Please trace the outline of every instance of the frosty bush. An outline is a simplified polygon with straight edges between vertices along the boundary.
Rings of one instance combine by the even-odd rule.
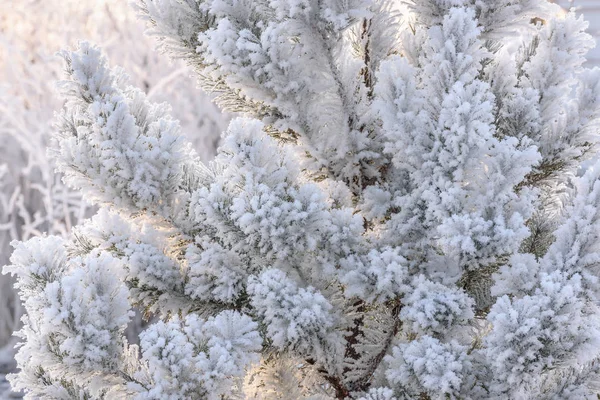
[[[176,108],[175,113],[187,130],[195,130],[194,144],[205,161],[212,158],[220,132],[226,128],[226,119],[219,114],[206,95],[200,95],[187,75],[191,73],[182,63],[170,63],[154,51],[152,41],[143,35],[143,24],[136,20],[136,13],[122,0],[108,0],[85,2],[75,0],[41,1],[4,0],[0,24],[0,146],[0,267],[8,263],[11,250],[9,243],[13,240],[24,240],[47,233],[66,237],[74,225],[91,214],[92,208],[83,201],[79,192],[71,190],[62,183],[46,153],[52,129],[53,113],[62,106],[62,100],[53,94],[54,81],[62,76],[64,67],[55,53],[64,45],[75,44],[80,37],[92,38],[101,43],[107,53],[135,78],[135,83],[143,87],[153,99],[168,100]],[[21,312],[15,291],[11,287],[14,281],[8,276],[0,276],[0,348],[5,345],[12,347],[8,339],[17,326]]]
[[[595,399],[598,392],[600,261],[600,163],[577,178],[578,164],[596,154],[600,116],[600,70],[584,69],[585,53],[594,45],[582,18],[558,13],[558,7],[538,0],[433,0],[396,3],[360,1],[313,1],[145,0],[138,5],[163,47],[196,68],[202,86],[219,92],[218,104],[246,115],[231,122],[216,160],[205,166],[191,148],[165,105],[151,102],[141,91],[130,86],[119,70],[111,70],[98,48],[83,42],[77,50],[63,52],[68,78],[59,85],[65,100],[52,150],[67,182],[100,207],[99,214],[77,226],[69,240],[50,236],[17,244],[7,272],[15,274],[27,313],[18,360],[21,372],[9,378],[31,398],[249,399],[280,398],[389,400],[412,399]],[[160,319],[143,333],[139,348],[123,338],[133,305]]]

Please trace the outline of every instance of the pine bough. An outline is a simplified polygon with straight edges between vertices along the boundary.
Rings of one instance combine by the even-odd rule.
[[[541,0],[433,0],[406,2],[307,0],[146,0],[138,6],[165,49],[196,67],[202,87],[217,93],[222,107],[245,114],[230,124],[217,158],[206,167],[186,143],[165,105],[150,103],[141,92],[128,85],[119,70],[111,70],[97,48],[83,42],[77,51],[63,53],[68,77],[60,86],[67,103],[60,116],[53,151],[66,181],[102,208],[99,213],[76,228],[70,240],[47,236],[16,244],[7,272],[15,275],[27,312],[18,359],[21,371],[9,379],[30,398],[247,399],[595,399],[598,393],[600,345],[600,164],[578,175],[578,166],[597,152],[600,111],[600,71],[583,68],[586,52],[594,45],[583,20]],[[142,333],[140,347],[128,344],[123,335],[134,304],[160,320]]]

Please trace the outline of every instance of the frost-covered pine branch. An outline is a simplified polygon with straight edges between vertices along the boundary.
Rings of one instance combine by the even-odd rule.
[[[120,70],[110,68],[98,48],[83,42],[76,51],[62,52],[68,77],[59,86],[66,101],[58,122],[52,150],[66,182],[100,207],[98,214],[77,226],[69,240],[52,236],[17,244],[7,272],[15,274],[29,317],[19,335],[25,340],[18,356],[21,372],[10,379],[30,397],[263,399],[280,398],[385,400],[416,399],[595,399],[599,393],[598,226],[600,164],[578,175],[579,163],[596,155],[598,149],[600,70],[583,68],[586,52],[593,44],[583,20],[546,2],[533,0],[364,2],[297,1],[145,0],[138,5],[165,49],[196,67],[202,87],[218,92],[220,105],[246,114],[230,123],[215,161],[204,165],[188,144],[165,104],[157,104],[129,84]],[[158,319],[143,332],[139,346],[128,344],[122,333],[134,305]]]
[[[55,53],[61,48],[85,37],[101,43],[106,53],[134,77],[134,81],[154,100],[168,100],[176,109],[175,114],[183,126],[193,128],[196,132],[191,141],[204,161],[213,158],[221,131],[227,126],[227,117],[220,114],[207,95],[199,95],[183,63],[173,63],[156,53],[150,38],[143,36],[143,24],[136,19],[136,13],[126,3],[119,0],[107,0],[99,2],[82,2],[74,0],[33,2],[7,0],[0,19],[0,126],[0,266],[8,264],[12,240],[26,240],[45,233],[67,237],[73,226],[93,214],[93,209],[82,198],[81,193],[69,189],[54,171],[54,163],[46,154],[52,130],[53,113],[63,104],[62,99],[54,95],[54,81],[62,76],[64,67]],[[13,367],[11,360],[15,342],[11,335],[18,328],[22,310],[10,276],[0,276],[0,354],[0,372],[5,372],[5,366]]]

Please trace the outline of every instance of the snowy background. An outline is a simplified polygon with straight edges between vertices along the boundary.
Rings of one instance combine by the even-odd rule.
[[[173,107],[173,115],[181,120],[184,132],[193,134],[190,139],[204,160],[211,158],[217,146],[219,135],[226,125],[229,117],[221,115],[210,99],[196,88],[189,69],[180,63],[170,63],[166,57],[153,51],[154,42],[143,35],[143,26],[124,0],[3,0],[0,23],[0,265],[7,263],[10,249],[9,242],[15,239],[24,240],[44,232],[66,235],[72,226],[92,211],[80,198],[62,185],[45,153],[54,111],[62,106],[53,91],[53,81],[61,77],[62,69],[60,62],[54,55],[61,47],[74,46],[79,39],[89,40],[102,46],[113,65],[120,65],[131,75],[133,84],[145,89],[153,100],[168,101]],[[0,275],[0,399],[19,396],[10,393],[2,375],[13,368],[10,333],[15,329],[20,306],[11,288],[11,279]],[[585,14],[590,23],[590,32],[600,39],[600,0],[557,1],[564,7],[576,7]],[[600,47],[590,53],[590,64],[600,65]]]

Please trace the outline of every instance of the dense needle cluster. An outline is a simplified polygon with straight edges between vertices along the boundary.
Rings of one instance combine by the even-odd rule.
[[[230,124],[216,160],[204,166],[184,139],[166,104],[151,103],[116,70],[111,70],[98,48],[83,42],[75,52],[63,52],[68,78],[59,85],[67,103],[60,115],[53,150],[64,179],[101,208],[97,215],[78,226],[69,240],[49,237],[17,243],[8,272],[16,275],[27,313],[18,360],[21,371],[10,379],[31,398],[248,399],[595,399],[598,392],[600,345],[600,163],[579,174],[581,162],[596,155],[600,117],[600,71],[583,68],[586,52],[594,45],[583,20],[541,0],[425,0],[421,1],[313,0],[143,0],[138,7],[165,48],[196,68],[202,87],[217,93],[220,106],[244,115]],[[135,305],[158,319],[141,334],[140,347],[128,344],[122,335]]]

